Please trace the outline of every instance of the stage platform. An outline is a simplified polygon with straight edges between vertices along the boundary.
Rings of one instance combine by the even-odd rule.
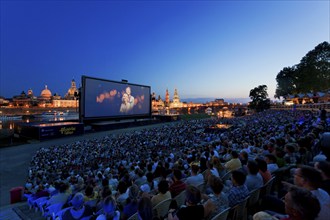
[[[37,122],[31,123],[18,123],[15,129],[14,135],[18,137],[26,138],[30,139],[45,140],[64,137],[78,135],[80,135],[84,133],[84,125],[83,123],[67,121],[68,122],[59,122],[41,123]]]

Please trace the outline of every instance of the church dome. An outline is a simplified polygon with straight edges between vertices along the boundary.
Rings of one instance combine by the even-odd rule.
[[[47,88],[47,85],[46,85],[44,90],[42,90],[41,95],[41,97],[46,98],[50,98],[52,95],[51,91]]]

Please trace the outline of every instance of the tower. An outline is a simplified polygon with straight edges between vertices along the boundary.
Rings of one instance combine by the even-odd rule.
[[[68,90],[67,95],[66,93],[65,98],[71,100],[75,99],[75,93],[78,92],[76,85],[76,83],[74,79],[72,79],[71,84],[71,86]]]
[[[174,92],[173,103],[179,103],[180,101],[180,100],[177,89],[176,88]]]
[[[165,105],[168,106],[169,106],[170,100],[168,89],[166,89],[165,101]]]

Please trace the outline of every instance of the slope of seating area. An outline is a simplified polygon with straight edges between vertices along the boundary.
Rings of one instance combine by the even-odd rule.
[[[251,219],[256,212],[261,211],[260,201],[266,196],[272,195],[277,198],[284,196],[282,181],[292,182],[294,169],[302,165],[313,165],[317,161],[324,161],[328,158],[326,150],[322,149],[322,135],[329,133],[329,116],[324,120],[320,119],[317,114],[309,111],[289,111],[269,110],[253,115],[231,119],[209,119],[165,124],[161,127],[106,136],[101,139],[91,139],[48,148],[41,148],[32,159],[25,185],[25,195],[31,211],[38,212],[46,219],[105,219],[110,217],[114,219],[175,219],[179,216],[185,216],[190,206],[203,209],[203,219]],[[220,123],[233,125],[226,131],[204,131],[209,127]]]

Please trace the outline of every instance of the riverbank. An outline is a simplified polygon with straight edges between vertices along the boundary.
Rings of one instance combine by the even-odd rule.
[[[78,112],[78,109],[74,108],[53,107],[43,107],[45,108],[37,107],[27,107],[29,108],[23,107],[1,107],[0,110],[0,115],[11,116],[21,116],[28,115],[41,114],[45,112],[57,111],[60,112]]]

